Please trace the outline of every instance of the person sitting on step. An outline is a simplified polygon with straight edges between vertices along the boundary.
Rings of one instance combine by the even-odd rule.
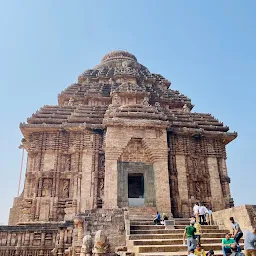
[[[162,215],[162,219],[161,224],[164,225],[164,221],[167,220],[168,220],[168,218],[166,214],[164,212]]]
[[[206,254],[205,250],[201,247],[200,243],[198,243],[194,252],[195,255],[202,256],[206,256]]]
[[[232,238],[231,237],[229,233],[228,233],[224,236],[226,237],[222,239],[222,251],[224,256],[226,256],[228,252],[229,254],[232,253],[231,250],[231,245],[235,243],[235,240]]]
[[[157,212],[154,220],[154,224],[157,225],[161,224],[161,217],[158,211]]]

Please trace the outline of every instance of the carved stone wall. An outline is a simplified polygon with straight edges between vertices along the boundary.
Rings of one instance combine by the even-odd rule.
[[[226,163],[226,152],[224,143],[222,140],[215,137],[203,137],[199,135],[191,134],[181,134],[169,133],[168,137],[169,157],[169,179],[173,213],[174,216],[189,216],[194,203],[197,202],[202,202],[213,207],[215,211],[232,206],[232,199],[230,195],[229,184],[230,180],[227,175]],[[216,163],[212,159],[216,159]]]
[[[165,130],[152,129],[143,127],[108,127],[106,134],[106,157],[105,180],[105,190],[103,207],[106,209],[118,208],[118,201],[117,197],[118,193],[118,162],[125,161],[140,162],[142,161],[147,163],[150,162],[153,166],[155,183],[156,203],[156,207],[162,212],[170,213],[171,206],[170,203],[168,173],[168,163],[167,138]],[[138,149],[140,154],[136,154]]]
[[[35,256],[52,256],[51,252],[56,245],[60,248],[63,253],[66,247],[67,248],[72,245],[73,227],[72,223],[64,223],[60,231],[60,226],[57,224],[30,224],[23,226],[0,226],[0,256],[14,256],[18,255]]]
[[[86,209],[91,209],[96,205],[99,199],[103,200],[104,168],[103,131],[97,132],[86,130],[82,132],[68,131],[62,131],[54,132],[35,132],[30,135],[30,141],[28,149],[28,156],[26,176],[24,191],[14,203],[14,207],[10,214],[9,223],[10,225],[32,221],[58,221],[71,219],[78,213]],[[90,194],[85,205],[81,203],[81,197],[84,191],[81,189],[84,185],[90,188]],[[90,170],[90,175],[86,175],[86,170]],[[21,209],[19,215],[17,215],[18,208]]]

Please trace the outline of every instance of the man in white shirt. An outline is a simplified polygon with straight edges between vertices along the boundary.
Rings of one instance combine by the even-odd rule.
[[[199,203],[196,203],[193,208],[194,216],[196,219],[197,224],[199,221]]]
[[[199,213],[199,222],[202,226],[203,225],[206,223],[205,216],[206,212],[207,214],[207,209],[204,205],[200,204],[199,207],[199,211],[198,209]]]

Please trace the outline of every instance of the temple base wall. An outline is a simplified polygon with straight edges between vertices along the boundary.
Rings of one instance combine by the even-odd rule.
[[[19,226],[0,226],[0,256],[13,255],[20,255],[43,256],[50,256],[52,251],[55,246],[58,232],[59,224],[55,223],[56,224],[31,224]],[[69,239],[71,234],[70,232],[66,231],[66,243],[71,243],[71,239]]]
[[[85,217],[84,235],[90,234],[94,240],[95,233],[99,230],[102,230],[104,234],[108,239],[110,245],[109,252],[114,254],[115,250],[115,247],[121,246],[125,246],[126,242],[125,228],[124,217],[124,209],[105,210],[107,209],[96,209],[98,210],[86,211],[85,214],[89,216]]]

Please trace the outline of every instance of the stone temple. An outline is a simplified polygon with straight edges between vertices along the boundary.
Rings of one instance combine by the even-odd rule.
[[[226,165],[226,145],[237,137],[236,132],[229,132],[229,128],[209,114],[192,112],[193,105],[189,99],[178,91],[170,89],[171,83],[161,75],[152,73],[144,66],[138,62],[135,56],[125,51],[112,51],[103,57],[100,64],[91,69],[87,70],[78,77],[78,82],[68,87],[58,95],[58,105],[46,105],[34,113],[25,123],[21,123],[20,128],[24,137],[22,143],[28,154],[25,183],[23,193],[16,198],[10,211],[9,224],[15,232],[15,238],[8,238],[17,248],[17,243],[38,241],[34,255],[48,255],[54,244],[61,224],[66,240],[65,246],[70,245],[81,216],[88,218],[86,230],[95,230],[101,221],[106,223],[108,218],[112,220],[119,219],[118,223],[123,225],[123,217],[126,211],[153,213],[157,210],[173,217],[190,217],[193,203],[200,201],[212,206],[215,211],[222,210],[233,206],[229,185],[230,181]],[[120,227],[116,239],[125,234],[125,227]],[[38,234],[33,231],[41,230]],[[8,234],[8,230],[1,235]]]

